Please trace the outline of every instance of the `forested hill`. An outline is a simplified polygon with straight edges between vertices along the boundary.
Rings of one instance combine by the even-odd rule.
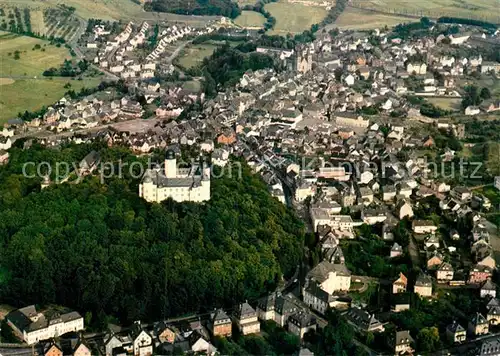
[[[55,162],[62,159],[79,161],[92,147],[81,145],[55,150],[36,147],[29,150],[11,149],[10,163],[0,168],[0,294],[2,302],[20,306],[32,303],[42,304],[55,303],[92,313],[93,324],[104,325],[107,316],[117,317],[125,324],[137,319],[150,320],[192,312],[206,311],[221,306],[229,307],[242,300],[254,300],[273,287],[283,274],[292,274],[300,258],[303,235],[303,224],[280,203],[270,196],[264,183],[243,163],[242,180],[235,177],[212,178],[212,199],[205,205],[167,201],[162,204],[150,204],[137,197],[136,183],[131,179],[111,179],[102,185],[97,177],[88,177],[78,185],[62,184],[39,191],[37,181],[21,177],[22,165],[27,160]],[[125,150],[101,148],[101,154],[110,159],[120,158],[129,163],[137,159]]]
[[[145,9],[154,11],[190,15],[217,15],[235,18],[241,13],[241,11],[237,3],[230,0],[193,0],[189,1],[181,0],[153,0],[152,3],[145,4]]]

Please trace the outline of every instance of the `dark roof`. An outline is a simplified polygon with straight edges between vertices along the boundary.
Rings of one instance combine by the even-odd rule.
[[[241,319],[250,318],[256,316],[256,311],[246,302],[239,305],[235,314],[237,318],[241,320]]]

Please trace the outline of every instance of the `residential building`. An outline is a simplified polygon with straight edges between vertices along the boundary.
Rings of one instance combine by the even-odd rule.
[[[408,283],[407,278],[403,273],[399,273],[399,278],[395,280],[392,284],[392,292],[393,294],[404,293],[407,291],[407,285]]]
[[[496,298],[496,285],[490,280],[492,279],[487,279],[482,285],[480,289],[480,297],[483,298],[487,297],[488,296],[494,298]]]
[[[395,336],[390,340],[390,345],[393,349],[395,355],[411,354],[413,351],[412,345],[414,341],[410,334],[408,330],[402,331],[396,331]]]
[[[403,254],[403,250],[402,246],[401,246],[396,242],[395,242],[392,247],[390,251],[390,258],[392,258],[400,256]]]
[[[428,297],[432,296],[432,282],[431,278],[427,275],[426,275],[422,273],[417,277],[414,287],[414,292],[422,297]]]
[[[321,288],[329,294],[332,294],[337,291],[347,291],[350,289],[351,279],[351,274],[344,264],[334,264],[324,261],[323,261],[309,271],[306,277],[306,289],[310,283],[318,283]]]
[[[360,331],[365,332],[372,332],[372,333],[384,331],[384,326],[380,321],[376,319],[374,314],[371,314],[366,311],[356,307],[353,307],[347,311],[344,315],[350,324]]]
[[[292,333],[296,335],[301,339],[303,338],[304,334],[311,330],[316,330],[317,324],[316,318],[311,314],[306,311],[302,310],[292,315],[291,315],[288,321],[288,330]]]
[[[466,339],[466,331],[457,321],[453,321],[453,323],[447,326],[446,331],[447,336],[450,341],[454,343],[460,343],[465,341]]]
[[[257,317],[257,312],[246,302],[239,305],[236,311],[235,316],[235,321],[242,335],[247,335],[260,332],[260,324]]]
[[[231,320],[224,310],[220,309],[211,314],[210,325],[212,333],[215,336],[230,337],[232,334],[232,324]]]
[[[482,342],[478,355],[479,356],[500,356],[500,338],[496,338],[494,339],[489,339]]]
[[[140,321],[136,321],[133,327],[131,332],[131,336],[133,344],[133,354],[136,356],[149,356],[153,355],[153,339],[151,335],[142,327]]]
[[[84,329],[84,321],[82,316],[76,312],[72,312],[64,314],[55,313],[51,315],[45,315],[37,311],[34,305],[32,305],[13,311],[6,316],[7,323],[12,329],[16,336],[28,344],[34,344],[40,341],[58,337],[69,332],[76,332]]]
[[[428,220],[414,220],[412,224],[412,228],[414,233],[418,234],[435,233],[437,230],[437,228],[432,221]]]
[[[440,265],[436,271],[436,277],[439,283],[440,282],[448,282],[452,280],[453,280],[454,275],[454,271],[452,265],[449,263],[445,262]]]
[[[478,336],[488,334],[489,330],[489,324],[486,318],[480,313],[476,313],[471,319],[469,322],[468,326],[468,330],[471,335]]]

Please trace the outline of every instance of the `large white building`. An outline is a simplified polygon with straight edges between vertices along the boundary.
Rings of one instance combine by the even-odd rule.
[[[37,312],[34,304],[26,307],[16,310],[8,314],[6,318],[8,324],[12,329],[15,335],[28,344],[34,344],[42,340],[46,340],[51,338],[58,337],[69,332],[75,332],[84,329],[84,318],[77,312],[72,312],[64,314],[54,314],[50,316]]]
[[[147,169],[143,177],[142,182],[139,186],[139,196],[150,202],[160,202],[170,198],[178,202],[188,201],[195,202],[201,202],[210,200],[210,168],[201,166],[195,164],[188,168],[178,168],[175,154],[171,151],[167,151],[164,168]]]

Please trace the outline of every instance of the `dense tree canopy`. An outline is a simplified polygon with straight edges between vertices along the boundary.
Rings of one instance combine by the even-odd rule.
[[[303,233],[302,223],[280,203],[269,195],[265,184],[243,164],[241,179],[235,174],[212,180],[212,199],[205,205],[190,203],[179,204],[169,200],[161,204],[150,204],[137,197],[137,181],[126,175],[123,179],[111,178],[101,183],[98,177],[87,177],[79,184],[63,184],[40,190],[39,179],[28,179],[21,175],[23,163],[48,161],[53,168],[58,160],[79,162],[92,147],[81,144],[56,150],[37,147],[27,150],[12,148],[10,164],[0,168],[0,269],[4,278],[0,278],[0,299],[15,305],[56,303],[94,314],[93,320],[104,319],[106,315],[114,315],[124,322],[139,319],[154,319],[191,312],[207,311],[220,306],[228,307],[241,300],[254,300],[273,287],[283,274],[292,274],[300,258]],[[124,149],[99,148],[104,159],[131,163],[138,160]]]
[[[235,18],[241,13],[241,11],[237,3],[230,0],[196,0],[192,1],[170,0],[154,0],[151,4],[146,4],[145,9],[161,12],[166,12],[189,15],[218,15]]]

